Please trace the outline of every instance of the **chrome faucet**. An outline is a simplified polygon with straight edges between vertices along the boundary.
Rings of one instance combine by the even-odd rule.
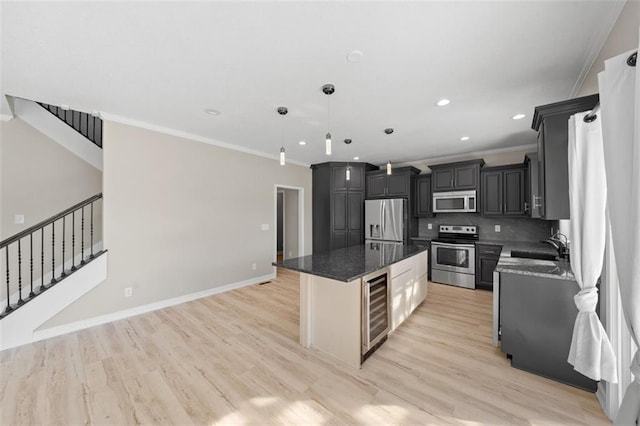
[[[568,241],[567,236],[559,232],[556,233],[546,240],[540,242],[546,243],[552,246],[556,249],[558,253],[558,257],[561,259],[567,259],[569,255],[568,246]],[[563,240],[559,237],[564,237],[564,242]]]

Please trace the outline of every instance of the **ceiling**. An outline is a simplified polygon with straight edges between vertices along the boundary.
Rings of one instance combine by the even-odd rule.
[[[359,158],[375,164],[398,163],[486,150],[506,149],[536,142],[530,127],[534,106],[573,98],[625,3],[614,1],[404,2],[110,2],[106,3],[50,2],[2,2],[1,69],[2,93],[53,104],[66,104],[75,109],[152,124],[209,140],[277,157],[280,146],[285,145],[288,159],[304,164]],[[328,128],[333,136],[333,156],[324,154],[324,136]],[[329,97],[320,91],[324,83],[333,83],[337,90]],[[364,54],[358,62],[349,62],[346,56],[356,49]],[[283,117],[276,113],[277,106],[288,106],[289,114]],[[442,97],[452,100],[445,108],[434,105]],[[204,112],[207,107],[221,112],[215,117]],[[389,137],[382,131],[389,126],[397,130]],[[517,113],[527,114],[521,121],[511,119]],[[354,141],[348,148],[341,142],[347,137]]]

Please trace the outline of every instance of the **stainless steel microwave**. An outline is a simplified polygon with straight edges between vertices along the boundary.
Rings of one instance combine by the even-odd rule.
[[[433,213],[471,212],[477,212],[477,199],[476,190],[470,191],[437,192],[433,193]]]

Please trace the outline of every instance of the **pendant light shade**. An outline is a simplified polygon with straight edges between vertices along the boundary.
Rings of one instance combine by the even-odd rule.
[[[345,177],[346,181],[350,181],[351,179],[351,174],[350,165],[348,161],[345,174]],[[347,153],[349,156],[350,152],[350,149],[349,148],[352,141],[351,139],[345,139],[344,142],[347,146]]]
[[[278,107],[277,109],[277,113],[283,117],[283,119],[281,123],[281,143],[283,144],[283,135],[284,129],[283,131],[284,123],[284,116],[288,113],[288,109],[285,107]],[[281,166],[285,166],[286,165],[286,161],[285,150],[284,146],[282,145],[280,149],[279,157],[279,161]]]
[[[323,93],[328,96],[327,101],[328,104],[327,109],[327,128],[328,130],[325,139],[325,151],[326,155],[331,155],[332,151],[331,143],[332,145],[331,135],[329,130],[330,126],[330,107],[329,96],[335,92],[335,86],[332,84],[325,84],[322,88]]]
[[[386,171],[387,175],[391,175],[392,173],[392,168],[390,160],[388,160],[386,166]],[[391,137],[390,135],[394,132],[394,129],[392,128],[387,128],[384,130],[385,134],[389,135],[389,141]],[[386,145],[389,146],[389,144]]]

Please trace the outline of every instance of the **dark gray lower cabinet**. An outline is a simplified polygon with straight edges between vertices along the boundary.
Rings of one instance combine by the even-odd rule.
[[[493,290],[493,273],[498,263],[502,247],[501,245],[476,244],[476,289]]]
[[[311,166],[313,171],[313,192],[312,196],[313,204],[312,216],[313,228],[313,252],[318,253],[364,243],[364,214],[365,172],[376,168],[375,166],[365,163],[351,163],[329,162]],[[347,181],[346,176],[347,166],[351,169],[350,175],[351,179]]]
[[[500,276],[500,306],[501,350],[511,357],[511,366],[524,370],[558,381],[590,391],[595,392],[598,383],[575,371],[567,361],[576,316],[578,312],[573,299],[579,288],[575,281],[548,278],[502,272]]]

